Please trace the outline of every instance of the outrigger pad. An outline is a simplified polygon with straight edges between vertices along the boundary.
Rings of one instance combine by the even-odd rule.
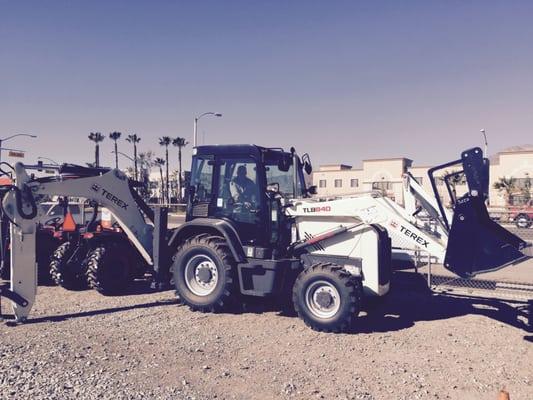
[[[528,258],[523,252],[527,246],[527,243],[498,224],[490,219],[486,206],[482,197],[478,196],[474,197],[467,194],[456,202],[452,226],[450,231],[444,267],[463,278],[470,278],[480,273],[493,271]]]

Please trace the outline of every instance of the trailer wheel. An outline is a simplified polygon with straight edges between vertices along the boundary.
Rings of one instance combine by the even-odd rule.
[[[176,252],[172,268],[173,278],[177,293],[181,300],[193,310],[205,312],[217,312],[222,310],[230,304],[234,298],[236,287],[234,279],[235,261],[224,239],[220,237],[203,234],[188,239]]]
[[[86,259],[87,265],[87,281],[90,287],[95,290],[104,295],[116,295],[122,293],[132,282],[134,277],[133,272],[130,266],[127,250],[122,245],[115,243],[106,246],[102,245],[89,252]]]
[[[293,303],[298,316],[311,328],[318,331],[331,332],[345,332],[351,329],[356,318],[360,311],[362,299],[362,285],[360,279],[351,275],[338,266],[327,263],[319,263],[303,270],[298,276],[293,288]]]
[[[87,283],[85,277],[85,266],[84,261],[85,251],[74,243],[67,241],[59,246],[52,254],[50,264],[50,274],[54,282],[58,285],[69,290],[79,290],[87,288]]]
[[[528,215],[524,214],[519,214],[515,219],[515,223],[518,229],[519,228],[525,229],[530,227],[532,223],[530,218]]]

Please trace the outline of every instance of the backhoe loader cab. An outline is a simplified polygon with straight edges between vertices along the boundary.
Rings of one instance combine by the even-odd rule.
[[[278,224],[273,224],[273,213],[279,213],[278,204],[279,198],[300,198],[307,195],[304,177],[304,167],[310,172],[310,161],[302,163],[295,152],[285,152],[281,149],[266,148],[253,145],[217,145],[197,147],[193,156],[187,213],[187,222],[197,218],[216,218],[231,221],[237,232],[242,243],[258,246],[269,247],[276,243],[280,235]]]

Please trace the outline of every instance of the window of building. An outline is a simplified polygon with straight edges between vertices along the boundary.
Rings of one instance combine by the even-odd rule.
[[[358,179],[351,179],[350,184],[351,187],[358,187],[359,185]]]
[[[342,180],[340,179],[335,179],[334,183],[334,187],[338,188],[342,187]]]
[[[319,188],[326,188],[326,180],[319,180]]]
[[[373,182],[372,185],[372,189],[375,190],[380,190],[384,191],[388,190],[392,190],[392,187],[393,183],[389,181],[382,181],[378,182]]]

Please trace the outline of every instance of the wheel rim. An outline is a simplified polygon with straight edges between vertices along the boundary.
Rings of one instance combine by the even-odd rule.
[[[524,228],[528,226],[528,222],[529,222],[527,218],[523,217],[519,217],[517,221],[517,225],[520,227]]]
[[[219,276],[217,267],[213,259],[206,255],[196,255],[187,262],[184,273],[186,285],[191,292],[198,296],[206,296],[212,293],[215,289],[217,285]]]
[[[310,284],[306,291],[305,296],[306,305],[313,315],[321,319],[333,317],[340,309],[340,296],[338,291],[334,285],[324,280],[316,281]]]

